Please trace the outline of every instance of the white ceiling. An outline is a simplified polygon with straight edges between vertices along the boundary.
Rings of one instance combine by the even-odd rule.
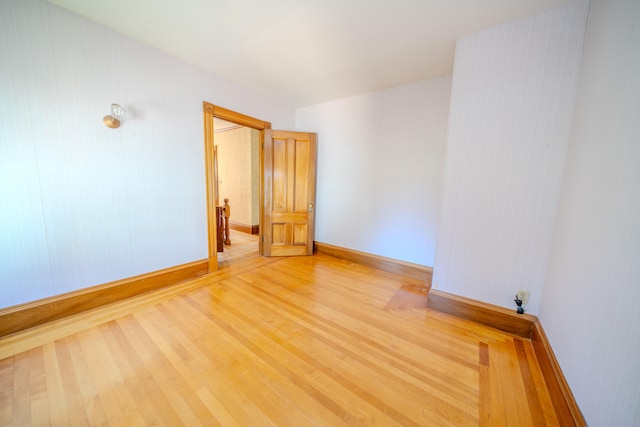
[[[479,30],[564,4],[570,0],[161,0],[48,0],[53,3],[188,62],[293,106],[299,107],[452,73],[456,38]]]

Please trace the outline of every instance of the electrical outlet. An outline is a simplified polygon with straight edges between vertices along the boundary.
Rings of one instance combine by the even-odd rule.
[[[436,289],[438,288],[438,284],[437,282],[433,282],[432,285],[433,288]]]
[[[530,295],[530,291],[526,290],[518,290],[517,294],[517,298],[521,300],[522,300],[523,304],[527,304]]]

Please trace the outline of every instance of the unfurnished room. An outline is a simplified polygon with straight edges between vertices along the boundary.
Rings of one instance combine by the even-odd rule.
[[[634,0],[233,0],[111,0],[0,0],[0,426],[342,426],[636,426],[640,417],[640,167],[640,1]]]

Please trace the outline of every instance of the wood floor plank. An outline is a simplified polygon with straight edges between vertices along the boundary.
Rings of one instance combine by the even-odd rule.
[[[372,353],[378,355],[394,355],[397,360],[402,360],[420,369],[423,373],[426,372],[437,377],[442,377],[443,384],[456,384],[465,376],[460,374],[465,370],[459,370],[454,378],[445,367],[451,362],[443,352],[433,355],[423,347],[416,346],[410,340],[401,340],[394,331],[388,334],[377,334],[372,337],[367,334],[371,328],[367,322],[354,321],[347,316],[343,317],[334,311],[329,311],[326,315],[309,320],[315,327],[323,329],[331,328],[329,332],[333,334],[340,331],[350,336],[351,340],[356,340],[364,345],[369,345]],[[467,380],[475,384],[477,380],[477,374],[471,373]],[[287,305],[288,301],[276,300],[279,305]],[[347,323],[351,325],[349,329],[340,326]],[[295,311],[294,307],[287,307],[287,311]],[[315,313],[324,312],[320,308],[316,308]],[[475,367],[470,370],[476,371]],[[425,361],[425,363],[418,362]]]
[[[299,289],[294,293],[289,292],[289,296],[302,296],[308,299],[308,304],[313,304],[319,312],[325,313],[329,316],[339,318],[345,321],[357,322],[361,325],[375,326],[367,329],[373,334],[386,333],[390,336],[400,338],[410,342],[415,342],[417,346],[424,347],[448,360],[454,359],[459,364],[475,369],[478,364],[463,357],[457,358],[456,352],[461,349],[457,347],[443,347],[441,342],[432,342],[418,334],[392,322],[381,320],[385,315],[385,310],[372,311],[370,307],[366,306],[356,310],[358,306],[356,302],[346,299],[344,295],[337,294],[325,288],[320,291]],[[274,267],[267,271],[254,273],[257,281],[269,281],[264,286],[279,286],[287,290],[286,282],[290,279],[288,273],[276,271]],[[471,352],[476,356],[471,347]]]
[[[71,356],[71,360],[76,382],[80,391],[80,395],[87,417],[92,425],[108,425],[107,411],[103,405],[103,400],[100,395],[94,382],[84,353],[80,344],[80,337],[77,335],[73,335],[66,338],[66,342]]]
[[[157,384],[180,419],[182,424],[191,426],[204,425],[212,420],[211,414],[198,398],[196,393],[190,388],[184,377],[180,375],[176,368],[163,351],[165,347],[155,339],[154,329],[145,329],[138,319],[138,314],[130,317],[123,323],[122,328],[130,342],[135,343],[136,350],[149,372],[150,376]],[[144,312],[139,317],[143,317],[149,313]]]
[[[215,417],[215,423],[222,426],[235,427],[240,427],[240,424],[226,408],[219,399],[215,397],[207,387],[202,387],[196,392],[203,403]],[[215,425],[212,421],[212,425]]]
[[[423,287],[424,282],[323,255],[310,257],[264,258],[257,255],[257,236],[243,236],[232,229],[231,244],[219,258],[221,271],[178,285],[0,339],[0,425],[216,426],[409,425],[419,426],[506,425],[559,425],[531,343],[500,331],[424,307],[420,299],[404,293]]]
[[[114,426],[122,425],[135,426],[141,426],[146,425],[137,410],[136,402],[127,393],[127,389],[121,386],[123,381],[106,345],[98,331],[93,330],[78,335],[74,343],[77,351],[82,351],[85,355],[89,375],[93,382],[104,408],[109,425]]]
[[[237,311],[224,306],[217,306],[215,313],[207,311],[204,307],[198,306],[200,310],[223,328],[228,334],[261,359],[284,375],[294,380],[295,384],[311,395],[317,400],[340,417],[347,415],[350,424],[369,417],[384,417],[384,415],[369,407],[348,390],[342,390],[342,387],[322,371],[322,362],[316,356],[305,351],[291,351],[287,348],[283,348],[282,344],[286,341],[286,336],[275,334],[267,339],[255,328],[250,325],[255,322]],[[237,328],[229,327],[228,324],[243,325],[240,332]],[[253,341],[264,342],[265,346],[254,345]],[[347,413],[349,409],[355,410],[357,415]],[[196,301],[191,300],[191,304],[197,305]],[[345,393],[336,393],[337,389]]]
[[[170,325],[161,323],[166,320],[162,312],[155,310],[147,315],[138,319],[140,323],[162,352],[168,363],[166,368],[170,377],[178,377],[182,389],[181,393],[192,406],[201,421],[207,425],[226,425],[223,419],[230,418],[224,411],[220,414],[223,420],[218,420],[218,414],[210,411],[205,402],[201,400],[198,391],[207,389],[209,381],[205,381],[208,376],[202,376],[203,369],[208,365],[214,365],[212,358],[203,359],[201,365],[194,365],[189,362],[195,357],[181,345],[176,345],[174,333],[175,328],[170,332]],[[218,407],[224,407],[218,402],[209,402]],[[209,391],[205,396],[212,396]],[[184,380],[183,384],[180,379]]]
[[[509,391],[505,389],[505,385],[502,381],[501,375],[502,365],[504,361],[501,355],[504,352],[499,349],[503,346],[503,342],[488,342],[489,356],[489,371],[490,393],[490,399],[491,405],[489,411],[491,419],[491,425],[502,426],[506,426],[510,425],[510,421],[507,417],[504,396]]]
[[[48,426],[50,417],[49,412],[49,407],[47,397],[47,392],[46,375],[44,363],[44,359],[42,347],[38,347],[29,351],[30,389],[31,400],[30,404],[31,418],[31,425],[35,427],[38,426]]]
[[[166,323],[168,316],[166,311],[155,310],[153,314],[139,319],[140,323],[154,340],[161,347],[162,351],[176,371],[185,381],[191,390],[189,394],[195,394],[203,407],[207,409],[208,413],[199,409],[200,419],[205,421],[207,425],[232,425],[237,424],[222,402],[215,397],[209,388],[210,383],[207,379],[211,378],[209,366],[219,367],[212,358],[202,357],[198,358],[193,351],[183,345],[180,338],[176,337],[177,329],[174,322]],[[188,342],[188,346],[193,344],[192,340],[196,336],[182,337]]]
[[[380,385],[385,382],[384,376],[379,373],[388,373],[379,369],[380,367],[371,362],[367,359],[366,354],[358,353],[347,348],[346,343],[339,343],[311,330],[311,328],[306,328],[301,324],[304,329],[298,329],[303,333],[298,334],[304,340],[303,345],[319,358],[326,361],[331,361],[334,368],[342,362],[348,359],[358,362],[358,367],[366,371],[366,373],[358,373],[356,369],[344,369],[342,375],[346,377],[350,376],[354,382],[361,382],[373,378]],[[417,391],[417,387],[407,381],[403,381],[398,375],[388,374],[395,381],[387,385],[392,388],[395,387],[397,381],[399,387],[409,388]],[[252,315],[259,318],[261,314],[267,314],[273,312],[270,310],[261,310],[257,306],[252,309]],[[260,328],[263,333],[274,332],[274,328],[277,330],[278,325],[265,323],[266,327]],[[288,346],[295,349],[297,341],[295,336],[288,335]],[[446,406],[447,404],[434,395],[432,398],[439,401],[442,405]],[[422,407],[420,404],[416,409],[418,411],[417,416],[419,418]],[[402,406],[400,401],[397,406]],[[324,350],[330,350],[328,353]],[[338,357],[334,357],[337,353]]]
[[[489,427],[493,425],[498,425],[493,422],[492,403],[491,399],[492,397],[492,383],[490,373],[490,366],[489,347],[486,342],[479,342],[479,410],[479,426],[485,427]]]
[[[533,425],[530,411],[528,405],[522,405],[518,402],[528,401],[525,385],[516,347],[516,339],[505,340],[504,344],[508,353],[504,355],[505,359],[506,367],[502,372],[505,384],[509,383],[511,392],[509,394],[512,398],[513,404],[507,407],[507,414],[508,418],[517,420],[513,425],[524,427],[529,427]]]
[[[84,397],[91,392],[84,388],[82,383],[78,380],[82,377],[76,374],[76,369],[79,369],[80,360],[69,348],[68,342],[69,338],[65,338],[55,342],[55,349],[60,371],[60,375],[69,419],[70,426],[83,426],[90,425],[90,420],[97,425],[105,425],[106,419],[104,416],[104,412],[101,407],[96,408],[95,401],[91,400],[85,403]],[[95,420],[93,416],[97,417]]]
[[[523,343],[530,366],[530,371],[540,404],[540,406],[545,422],[540,424],[555,427],[560,425],[559,421],[555,413],[554,407],[546,387],[546,383],[543,377],[532,343],[529,341],[524,341]]]
[[[451,380],[456,383],[455,379],[449,378],[439,381],[430,368],[431,363],[426,358],[423,350],[421,357],[407,358],[405,346],[390,348],[386,343],[363,338],[344,327],[327,319],[312,316],[276,299],[272,303],[268,300],[254,298],[252,312],[261,311],[268,313],[278,312],[281,316],[289,318],[298,323],[300,334],[305,340],[312,337],[328,348],[332,348],[353,358],[370,367],[374,371],[389,375],[397,381],[408,387],[420,387],[423,393],[430,393],[434,396],[443,396],[428,401],[442,402],[445,398],[444,405],[451,403],[455,406],[459,406],[466,411],[469,405],[477,405],[477,394],[463,386],[461,391],[451,386]],[[473,377],[473,384],[477,383],[477,378]],[[465,396],[465,391],[470,391]]]
[[[50,424],[54,426],[65,426],[70,425],[69,415],[70,411],[64,397],[64,392],[56,351],[55,343],[50,343],[42,345],[46,379],[46,385],[50,420]]]
[[[14,365],[15,355],[4,359],[0,360],[0,425],[4,426],[8,426],[12,424],[13,414],[13,399],[14,377]]]
[[[127,356],[130,364],[141,380],[141,384],[145,393],[149,395],[154,406],[167,425],[185,425],[196,424],[196,418],[192,412],[184,403],[175,389],[179,384],[172,384],[168,387],[163,386],[165,378],[163,370],[166,366],[166,361],[158,353],[156,348],[148,348],[145,344],[149,341],[140,333],[133,315],[129,315],[117,321],[117,328],[112,329],[123,351]]]
[[[320,353],[325,348],[330,348],[333,346],[331,340],[320,339],[322,338],[310,332],[305,332],[304,336],[307,337],[312,335],[322,343],[322,344],[315,353]],[[372,364],[366,364],[371,367],[371,371],[361,377],[368,378],[372,376],[377,377],[378,381],[382,380],[375,374],[381,370],[376,369],[377,367]],[[411,384],[407,382],[403,383],[396,375],[392,378],[401,383],[399,387],[412,389]],[[442,408],[447,406],[447,403],[442,401],[434,395],[431,400],[437,400],[440,404],[436,405],[441,411]],[[252,311],[253,317],[256,317],[259,313],[256,306]],[[350,352],[344,347],[337,349],[342,353],[346,353]],[[327,354],[320,358],[324,360],[330,359],[330,355]],[[268,317],[274,310],[270,310],[265,313]],[[355,358],[359,357],[354,353],[350,353]],[[381,386],[384,391],[389,387]],[[239,304],[234,303],[234,306],[239,306]],[[389,385],[392,388],[396,385]],[[340,361],[335,361],[337,365]],[[359,360],[363,361],[366,359],[361,359]],[[310,342],[306,344],[309,346]],[[255,303],[255,299],[252,301]],[[440,414],[441,418],[442,414]]]
[[[172,319],[172,323],[181,325],[179,330],[192,329],[201,332],[190,333],[189,337],[172,334],[175,339],[173,346],[181,352],[179,348],[184,347],[197,365],[205,380],[199,387],[204,389],[216,398],[229,414],[237,420],[240,425],[276,425],[263,410],[264,406],[263,402],[258,400],[255,387],[259,384],[252,378],[248,378],[244,371],[235,368],[247,363],[247,350],[228,335],[207,317],[198,312],[191,306],[180,299],[175,301],[170,305],[163,305],[162,310],[166,318]],[[197,320],[186,325],[181,315],[186,310],[193,310],[190,317]],[[182,309],[174,315],[175,305],[182,305]],[[201,338],[197,343],[189,339],[197,336]],[[251,365],[255,366],[260,360],[251,360]],[[267,406],[267,413],[271,410]],[[261,371],[265,370],[263,365]]]
[[[198,310],[219,326],[222,330],[273,368],[292,379],[296,385],[311,395],[342,419],[350,424],[360,424],[367,425],[367,421],[386,419],[389,424],[395,423],[377,407],[370,405],[351,389],[345,387],[330,375],[326,375],[329,371],[324,364],[313,355],[305,352],[291,351],[278,345],[284,343],[284,339],[268,340],[251,326],[251,321],[236,310],[229,311],[227,306],[218,305],[215,314],[197,301],[190,297],[186,297]],[[264,341],[266,347],[255,345],[251,341]]]
[[[13,403],[12,417],[17,425],[31,425],[30,394],[30,383],[29,358],[27,353],[17,354],[14,360],[14,374],[13,397],[12,399]]]
[[[526,353],[525,345],[521,339],[514,339],[514,343],[516,351],[518,363],[524,385],[524,389],[528,403],[526,408],[533,425],[538,426],[545,425],[546,423],[536,386],[533,379],[532,371],[532,367]]]
[[[177,416],[171,409],[163,396],[149,377],[148,371],[144,367],[137,354],[131,347],[116,321],[110,321],[100,327],[100,332],[114,361],[114,368],[123,380],[120,386],[126,390],[131,399],[135,404],[146,425],[171,425],[177,421]]]
[[[506,421],[511,425],[524,427],[532,425],[527,409],[527,405],[521,403],[526,400],[526,395],[513,340],[506,340],[497,346],[497,350],[493,357],[497,359],[500,367],[498,378],[502,385],[503,395],[502,403]]]

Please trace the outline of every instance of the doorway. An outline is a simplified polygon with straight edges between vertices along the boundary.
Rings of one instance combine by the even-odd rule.
[[[214,118],[220,119],[257,130],[259,134],[259,216],[258,253],[262,256],[313,256],[315,217],[316,134],[307,132],[283,131],[272,130],[269,123],[203,101],[203,110],[205,137],[205,155],[208,255],[208,273],[218,270],[216,198],[216,167]]]
[[[203,102],[203,111],[205,135],[206,192],[207,200],[208,244],[208,254],[209,273],[218,270],[217,235],[217,224],[215,208],[216,204],[216,189],[215,140],[215,126],[214,119],[222,120],[237,125],[254,129],[258,132],[259,180],[259,214],[258,225],[259,229],[258,238],[258,254],[263,255],[262,242],[262,229],[263,207],[261,201],[264,200],[262,192],[263,160],[263,152],[264,130],[272,128],[270,123],[205,102]]]
[[[218,235],[218,261],[221,268],[237,260],[250,258],[258,255],[259,214],[259,191],[260,181],[259,140],[260,136],[258,130],[232,122],[224,120],[214,116],[214,150],[215,162],[214,179],[215,203],[216,207],[224,206],[224,216],[228,217],[229,235],[223,239]]]

